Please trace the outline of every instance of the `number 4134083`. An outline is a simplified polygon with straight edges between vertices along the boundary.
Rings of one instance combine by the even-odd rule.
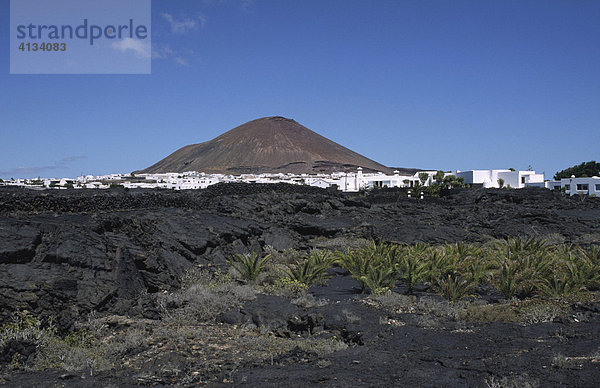
[[[66,43],[24,43],[24,42],[19,45],[18,49],[21,51],[30,51],[34,52],[39,51],[44,51],[49,52],[54,51],[58,52],[59,51],[66,51]]]

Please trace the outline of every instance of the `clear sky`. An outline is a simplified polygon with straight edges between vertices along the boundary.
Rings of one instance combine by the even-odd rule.
[[[600,0],[401,1],[371,0],[152,0],[152,75],[9,75],[9,0],[0,0],[0,177],[56,177],[125,172],[145,168],[184,145],[210,140],[223,132],[255,118],[278,115],[289,117],[330,139],[388,166],[440,169],[512,168],[525,169],[530,165],[550,178],[556,171],[591,159],[600,160]]]

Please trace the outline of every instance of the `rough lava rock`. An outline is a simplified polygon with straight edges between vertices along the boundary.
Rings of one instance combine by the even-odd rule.
[[[325,239],[336,242],[338,249],[359,238],[411,243],[423,241],[436,243],[458,241],[472,242],[517,235],[550,237],[566,242],[587,244],[600,242],[600,198],[570,198],[545,189],[499,190],[474,189],[446,191],[441,198],[410,199],[402,189],[381,189],[367,194],[345,193],[309,187],[284,184],[240,184],[217,184],[205,190],[180,192],[155,190],[61,190],[37,191],[9,188],[0,188],[0,317],[4,319],[16,310],[27,310],[39,315],[55,315],[66,329],[79,317],[93,311],[127,314],[152,318],[158,316],[147,294],[179,288],[181,275],[189,268],[197,264],[223,266],[232,254],[265,250],[268,245],[278,250],[291,248],[306,249],[317,246]]]

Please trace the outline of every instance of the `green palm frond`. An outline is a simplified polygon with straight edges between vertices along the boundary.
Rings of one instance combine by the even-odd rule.
[[[256,281],[258,277],[265,269],[267,264],[271,257],[269,254],[263,257],[254,252],[249,254],[236,254],[233,259],[227,262],[240,274],[243,280]]]

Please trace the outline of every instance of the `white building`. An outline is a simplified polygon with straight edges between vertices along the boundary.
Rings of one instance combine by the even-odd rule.
[[[561,188],[564,188],[566,193],[572,196],[577,194],[590,195],[600,196],[600,177],[580,177],[578,178],[572,177],[570,178],[563,178],[560,182]]]
[[[528,186],[533,186],[544,183],[544,174],[538,174],[534,171],[493,170],[477,170],[461,171],[457,170],[456,175],[458,177],[463,177],[466,185],[467,184],[483,185],[484,188],[500,188],[500,180],[501,178],[504,187],[521,188]]]
[[[84,184],[83,187],[87,189],[108,189],[110,186],[108,184],[104,184],[101,182],[96,181],[92,182],[89,182]]]
[[[140,174],[136,176],[120,174],[113,174],[94,177],[90,175],[79,177],[75,180],[66,178],[32,179],[13,179],[0,183],[6,186],[17,186],[42,189],[47,188],[65,188],[72,185],[74,188],[103,189],[109,188],[112,184],[121,184],[127,188],[158,188],[178,190],[204,189],[212,185],[222,182],[275,183],[286,183],[304,185],[322,188],[333,188],[346,192],[357,192],[363,189],[404,187],[411,188],[417,184],[432,185],[436,171],[420,171],[412,175],[402,175],[396,170],[392,175],[381,173],[364,173],[361,167],[354,172],[334,172],[330,174],[246,174],[240,175],[208,174],[191,171],[180,173]],[[471,170],[467,171],[456,171],[456,176],[464,178],[465,184],[480,185],[486,188],[499,188],[501,179],[506,188],[540,187],[555,190],[563,190],[568,194],[600,195],[600,177],[580,178],[571,177],[560,181],[544,181],[544,174],[539,174],[534,171],[493,170]],[[419,179],[423,174],[427,174],[427,179]],[[445,172],[443,176],[454,175]]]
[[[346,192],[357,192],[364,189],[383,188],[406,187],[413,187],[417,183],[421,184],[419,174],[426,173],[428,176],[424,186],[430,185],[433,181],[433,177],[438,171],[422,171],[418,172],[413,175],[400,175],[399,171],[394,171],[393,175],[388,175],[381,172],[375,173],[363,173],[363,169],[359,167],[356,173],[334,173],[317,177],[303,177],[304,184],[319,187],[331,187],[336,186],[338,190]]]

